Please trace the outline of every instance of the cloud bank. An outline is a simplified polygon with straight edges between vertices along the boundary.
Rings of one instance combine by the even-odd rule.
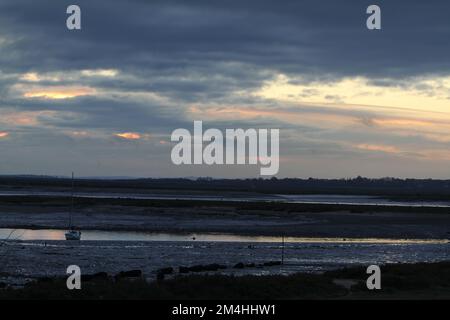
[[[316,177],[385,176],[450,178],[448,169],[450,138],[450,25],[448,18],[450,3],[443,1],[377,1],[382,10],[382,31],[368,31],[365,27],[367,1],[266,1],[262,0],[222,1],[76,1],[82,10],[82,30],[74,32],[65,29],[66,9],[70,2],[45,0],[34,3],[23,0],[0,0],[0,147],[2,151],[0,173],[66,174],[75,170],[79,175],[184,176],[252,177],[258,176],[258,168],[233,166],[229,167],[175,167],[170,162],[170,133],[177,128],[192,128],[193,120],[202,120],[206,126],[218,128],[281,128],[280,177]]]

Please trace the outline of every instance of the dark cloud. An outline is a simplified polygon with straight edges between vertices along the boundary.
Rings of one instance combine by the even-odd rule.
[[[193,126],[188,108],[197,105],[204,109],[209,105],[285,112],[350,117],[356,125],[368,130],[376,128],[377,113],[356,108],[339,109],[327,106],[286,105],[249,94],[281,73],[289,76],[289,84],[303,84],[315,80],[330,82],[349,76],[363,76],[369,78],[369,84],[381,87],[415,88],[432,96],[435,88],[423,83],[414,84],[414,79],[421,76],[450,74],[450,25],[449,20],[450,2],[433,0],[376,1],[382,9],[382,31],[367,31],[365,10],[373,1],[359,0],[334,1],[196,0],[191,1],[99,0],[56,1],[0,0],[0,112],[36,113],[37,126],[1,122],[3,130],[9,130],[13,134],[0,142],[9,153],[4,170],[20,167],[21,162],[15,163],[14,158],[27,158],[34,152],[39,153],[36,171],[40,168],[51,169],[51,161],[47,164],[46,155],[63,153],[66,145],[72,146],[71,152],[88,152],[95,159],[110,157],[110,166],[103,166],[105,174],[113,172],[125,157],[124,150],[136,150],[136,145],[130,146],[112,136],[118,132],[138,132],[167,137],[174,128]],[[218,128],[235,127],[279,127],[285,130],[283,150],[290,155],[308,150],[313,154],[347,154],[357,164],[357,153],[353,153],[338,141],[357,143],[366,139],[376,141],[376,134],[369,132],[355,134],[351,129],[319,128],[321,123],[294,125],[288,121],[261,116],[253,119],[212,119],[209,124]],[[61,100],[23,98],[20,89],[56,87],[80,86],[95,89],[96,94]],[[82,12],[82,31],[68,31],[65,26],[67,6],[74,3],[80,5]],[[164,148],[153,140],[148,145],[144,141],[134,153],[140,157],[160,152]],[[91,130],[102,134],[98,141],[94,138],[77,139],[63,134],[67,130]],[[81,74],[85,69],[114,69],[119,72],[113,77]],[[399,143],[422,140],[414,136],[396,138],[386,133],[377,137]],[[46,76],[42,81],[34,82],[22,77],[27,71]],[[131,172],[143,174],[142,165],[127,159]],[[303,90],[297,97],[306,99],[317,94],[315,88]],[[340,103],[341,96],[329,94],[324,97],[331,103]],[[161,164],[167,161],[167,153],[158,167],[173,173]],[[77,157],[87,167],[93,164],[80,158],[79,153]],[[198,117],[208,119],[205,114],[199,113]]]
[[[65,9],[69,2],[48,0],[39,2],[2,0],[0,5],[1,29],[13,42],[5,49],[7,53],[0,58],[5,68],[45,70],[76,69],[98,67],[170,73],[183,73],[184,69],[199,68],[208,69],[212,65],[223,62],[238,62],[290,73],[333,74],[338,75],[399,76],[435,72],[447,72],[450,66],[449,56],[450,52],[448,15],[450,4],[446,1],[377,1],[382,9],[382,31],[369,32],[365,27],[365,10],[371,2],[365,1],[303,1],[197,1],[108,1],[91,1],[81,0],[77,2],[82,8],[83,28],[82,32],[72,32],[65,29]],[[235,69],[227,67],[238,76],[243,75]]]

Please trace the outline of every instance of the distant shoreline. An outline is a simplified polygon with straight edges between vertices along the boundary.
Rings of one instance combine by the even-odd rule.
[[[108,192],[135,192],[140,193],[165,191],[164,192],[177,192],[225,194],[230,193],[251,193],[260,195],[277,193],[286,194],[326,194],[378,196],[399,201],[450,201],[450,180],[382,178],[375,179],[360,177],[349,179],[319,179],[315,178],[301,179],[297,178],[263,179],[256,178],[230,179],[198,178],[87,178],[75,178],[75,186],[77,191],[82,192],[103,191]],[[0,192],[4,190],[39,190],[68,191],[71,186],[71,179],[64,177],[21,175],[0,175]]]

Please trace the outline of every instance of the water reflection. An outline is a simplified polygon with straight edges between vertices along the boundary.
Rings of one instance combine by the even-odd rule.
[[[179,241],[184,242],[245,242],[268,243],[278,243],[282,241],[281,237],[261,236],[248,236],[224,234],[205,234],[201,233],[185,234],[158,233],[127,231],[113,231],[91,230],[82,231],[82,240],[101,241],[166,241],[175,242]],[[362,239],[336,238],[314,238],[292,237],[285,237],[284,241],[288,243],[338,243],[345,244],[352,243],[399,244],[418,244],[422,243],[437,244],[449,243],[448,239],[376,239],[372,238]],[[17,240],[64,240],[66,230],[43,229],[39,230],[23,229],[12,229],[4,228],[0,230],[0,239]]]

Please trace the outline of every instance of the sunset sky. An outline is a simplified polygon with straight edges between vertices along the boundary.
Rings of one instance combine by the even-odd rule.
[[[193,120],[203,120],[204,128],[280,128],[280,177],[302,177],[341,178],[358,176],[385,177],[450,178],[450,1],[298,1],[231,0],[223,1],[108,1],[0,0],[0,174],[35,174],[68,175],[74,170],[78,176],[185,177],[190,176],[237,177],[258,177],[258,166],[173,166],[170,160],[172,130],[179,128],[193,129]],[[82,9],[82,31],[69,31],[66,27],[66,7],[77,3]],[[382,8],[382,30],[370,31],[366,28],[366,7],[375,3]]]

